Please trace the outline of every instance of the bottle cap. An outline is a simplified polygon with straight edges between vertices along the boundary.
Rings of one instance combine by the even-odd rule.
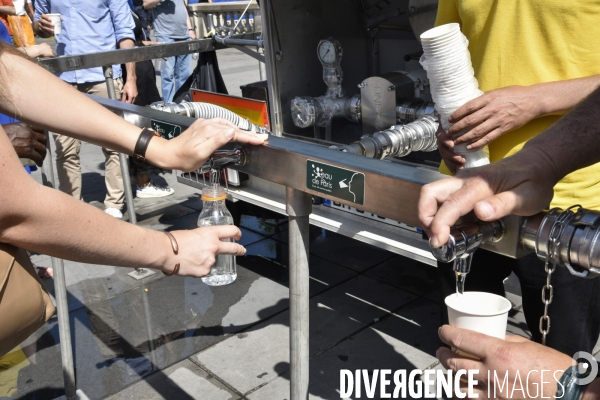
[[[225,190],[223,187],[219,186],[212,186],[208,187],[205,187],[202,191],[201,199],[205,201],[212,201],[225,200],[227,196],[226,195]]]

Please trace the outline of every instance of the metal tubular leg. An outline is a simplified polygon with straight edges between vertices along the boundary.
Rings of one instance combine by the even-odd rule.
[[[289,278],[290,302],[290,349],[291,373],[290,400],[308,400],[309,372],[309,216],[312,210],[311,195],[291,188],[286,188],[287,201],[286,210],[289,217]]]
[[[76,399],[76,386],[74,360],[73,357],[67,294],[66,283],[63,260],[52,257],[51,261],[54,272],[55,294],[60,342],[65,392],[66,398],[72,400]],[[54,173],[54,161],[50,146],[50,142],[51,138],[49,132],[45,131],[47,142],[47,154],[42,169],[44,185],[54,188],[56,188]]]
[[[129,218],[129,222],[133,224],[137,224],[137,220],[134,205],[130,179],[129,175],[127,159],[125,155],[119,152],[119,158],[120,162],[125,195],[127,206],[127,210]],[[108,92],[109,99],[120,100],[116,98],[115,91],[112,66],[103,66],[103,70],[106,81]]]
[[[270,113],[271,131],[276,136],[282,136],[283,129],[281,103],[279,92],[279,88],[276,65],[277,59],[275,44],[275,36],[277,33],[274,28],[272,8],[272,4],[270,0],[262,0],[260,3],[260,9],[265,52],[266,55],[265,59],[268,87],[268,91],[270,106]]]

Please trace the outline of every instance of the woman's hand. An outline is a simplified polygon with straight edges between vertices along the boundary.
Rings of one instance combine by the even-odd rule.
[[[32,46],[22,47],[18,49],[24,52],[31,58],[46,57],[53,57],[56,55],[52,48],[46,43],[42,43]]]
[[[188,172],[196,170],[217,150],[229,142],[247,143],[257,145],[262,144],[269,136],[265,134],[257,134],[243,131],[227,120],[218,118],[210,120],[198,119],[185,131],[179,136],[168,141],[151,139],[146,158],[152,163],[160,167],[170,169],[176,169]]]
[[[494,393],[498,399],[540,398],[552,398],[556,395],[558,386],[557,382],[562,376],[564,371],[574,364],[574,360],[569,356],[521,337],[509,335],[503,340],[472,331],[444,325],[439,330],[440,339],[445,343],[455,348],[478,358],[478,360],[461,356],[447,348],[439,348],[436,355],[444,367],[455,372],[462,369],[479,371],[473,376],[478,382],[473,391],[479,399],[494,398]],[[494,391],[495,382],[505,387],[496,386]],[[504,381],[506,375],[508,386]]]
[[[215,262],[217,254],[229,254],[237,256],[241,256],[246,253],[246,249],[242,246],[234,242],[222,242],[221,240],[231,238],[235,240],[239,240],[241,236],[241,232],[239,228],[233,225],[222,225],[224,226],[204,227],[186,231],[175,231],[171,232],[176,239],[179,247],[179,252],[175,255],[172,250],[170,241],[165,234],[165,244],[168,244],[169,251],[172,255],[167,258],[167,262],[162,269],[167,274],[171,272],[176,264],[180,262],[180,267],[178,275],[200,277],[206,276]]]
[[[470,143],[466,149],[477,149],[488,144],[508,131],[521,127],[533,119],[541,115],[541,111],[539,107],[539,102],[536,98],[536,86],[509,86],[488,92],[479,97],[468,102],[454,112],[448,120],[453,124],[448,131],[449,137],[454,138],[454,145]],[[468,133],[456,138],[454,136],[464,130],[472,128]]]

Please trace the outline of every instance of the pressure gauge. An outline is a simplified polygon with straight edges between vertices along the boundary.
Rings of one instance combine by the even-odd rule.
[[[323,66],[330,68],[335,68],[339,66],[341,61],[342,53],[342,48],[339,42],[335,40],[330,38],[330,39],[320,41],[317,50],[319,59]]]

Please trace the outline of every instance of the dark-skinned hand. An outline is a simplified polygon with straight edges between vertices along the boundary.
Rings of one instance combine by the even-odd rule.
[[[13,147],[20,158],[25,158],[33,160],[41,168],[46,155],[46,138],[43,133],[42,129],[35,128],[26,123],[19,122],[15,123],[2,125]]]

